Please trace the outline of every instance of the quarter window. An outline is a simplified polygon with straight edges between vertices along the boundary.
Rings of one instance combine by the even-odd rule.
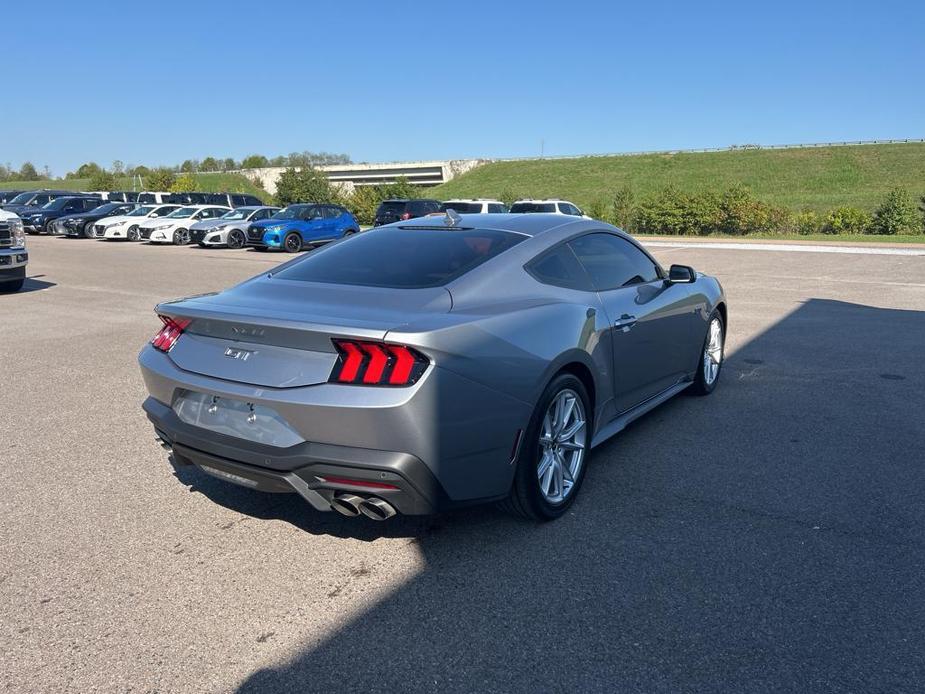
[[[580,290],[590,291],[594,289],[590,278],[571,249],[567,244],[562,244],[542,254],[529,263],[526,267],[527,271],[536,279],[545,284]]]
[[[600,290],[615,289],[658,280],[660,276],[656,267],[649,257],[630,242],[615,235],[606,233],[591,233],[572,240],[568,244],[590,276],[595,289]]]

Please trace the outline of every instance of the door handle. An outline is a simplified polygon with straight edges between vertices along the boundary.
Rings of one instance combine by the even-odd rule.
[[[623,314],[619,320],[615,321],[614,327],[620,329],[624,332],[626,332],[630,329],[636,324],[637,320],[635,316],[631,316],[627,314]]]

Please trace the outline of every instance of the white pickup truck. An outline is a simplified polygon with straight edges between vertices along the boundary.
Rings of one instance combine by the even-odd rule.
[[[22,221],[17,215],[0,209],[0,293],[17,291],[23,286],[25,279],[25,271],[28,260],[28,256],[25,246],[25,235]]]

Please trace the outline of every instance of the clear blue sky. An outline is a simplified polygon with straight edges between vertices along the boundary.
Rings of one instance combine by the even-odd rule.
[[[87,160],[153,165],[209,156],[274,155],[309,149],[348,153],[355,161],[538,155],[542,139],[547,155],[716,146],[925,136],[925,4],[921,2],[658,2],[364,2],[201,2],[189,0],[103,4],[11,2],[3,9],[3,93],[0,102],[0,162],[18,166],[27,159],[60,175]]]

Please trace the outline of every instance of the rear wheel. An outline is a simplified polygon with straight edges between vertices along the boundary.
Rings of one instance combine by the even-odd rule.
[[[173,243],[178,246],[183,245],[187,245],[189,242],[189,231],[183,228],[175,230],[173,238]]]
[[[564,514],[574,501],[584,477],[591,436],[591,404],[583,383],[572,374],[565,373],[559,375],[547,386],[535,409],[521,444],[513,486],[509,497],[501,506],[526,518],[545,521],[557,518]]]
[[[690,390],[695,395],[708,395],[713,392],[718,382],[723,362],[725,333],[722,317],[719,311],[714,311],[711,315],[694,383]]]
[[[343,237],[345,238],[354,235],[357,231],[353,229],[349,229],[344,233]]]
[[[132,225],[127,231],[126,238],[130,241],[138,241],[140,237],[137,225]]]
[[[296,232],[290,232],[284,237],[283,248],[288,253],[296,253],[302,250],[302,237]]]
[[[93,222],[88,222],[83,225],[83,229],[82,229],[84,237],[89,239],[96,238],[93,230]]]
[[[228,233],[227,247],[234,249],[239,249],[244,247],[246,240],[243,232],[237,229],[233,229]]]
[[[53,223],[50,219],[43,224],[43,232],[48,235],[53,235],[54,233]],[[29,232],[32,233],[34,232]]]

